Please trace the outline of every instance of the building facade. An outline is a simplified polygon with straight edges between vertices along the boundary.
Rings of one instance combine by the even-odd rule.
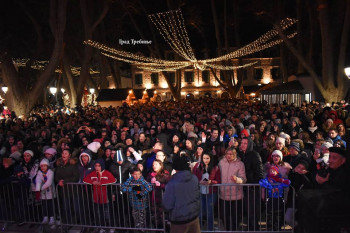
[[[209,68],[204,70],[190,68],[180,69],[181,75],[181,94],[182,98],[191,97],[198,98],[204,96],[209,96],[217,98],[227,95],[227,93],[222,89]],[[280,58],[247,58],[243,60],[243,64],[253,63],[256,62],[254,65],[244,68],[243,86],[249,86],[272,83],[282,83],[282,77],[279,66],[280,62]],[[163,72],[153,72],[146,70],[141,70],[134,67],[132,69],[132,89],[155,89],[159,93],[162,100],[167,100],[171,98],[171,93],[167,83],[162,73]],[[171,82],[175,84],[175,72],[168,72]],[[216,69],[216,76],[221,79],[224,79],[221,71]],[[232,60],[234,65],[238,65],[238,59]],[[234,73],[234,77],[237,78],[237,72],[235,69]]]

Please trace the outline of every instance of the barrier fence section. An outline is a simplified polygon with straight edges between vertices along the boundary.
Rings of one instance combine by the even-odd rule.
[[[77,183],[66,184],[62,187],[56,186],[54,192],[47,191],[41,192],[40,196],[25,184],[0,184],[0,222],[9,223],[22,223],[47,224],[62,229],[73,227],[124,230],[139,230],[157,232],[169,232],[169,223],[168,214],[163,211],[161,203],[164,190],[153,187],[152,191],[144,195],[144,190],[142,186],[133,185],[124,189],[120,184],[106,185],[92,185]],[[201,198],[199,219],[202,232],[293,232],[295,207],[295,197],[294,190],[286,188],[282,189],[275,188],[268,190],[257,184],[218,184],[214,185],[200,185]]]

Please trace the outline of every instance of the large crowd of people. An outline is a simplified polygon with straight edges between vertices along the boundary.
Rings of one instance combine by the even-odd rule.
[[[108,197],[104,195],[103,187],[97,186],[114,183],[123,184],[123,192],[130,192],[130,202],[136,210],[141,210],[145,196],[148,192],[165,189],[167,184],[176,171],[173,167],[173,161],[178,157],[185,157],[189,164],[189,168],[201,185],[200,189],[202,213],[212,217],[216,202],[220,204],[220,210],[229,212],[243,205],[250,209],[250,213],[259,213],[260,199],[265,198],[258,189],[244,189],[238,185],[208,189],[213,184],[257,184],[273,171],[280,176],[276,182],[284,183],[288,179],[296,194],[296,209],[292,208],[293,192],[289,192],[285,200],[287,207],[284,215],[287,222],[301,232],[313,232],[317,223],[314,216],[322,214],[326,216],[329,211],[345,216],[350,216],[348,204],[350,200],[350,183],[349,154],[346,149],[350,146],[350,106],[343,102],[328,105],[314,101],[310,103],[305,102],[300,106],[281,104],[270,104],[253,101],[203,98],[189,100],[156,102],[105,108],[98,106],[83,107],[74,109],[64,108],[36,107],[28,116],[18,117],[6,108],[1,114],[0,127],[0,184],[5,184],[20,180],[27,180],[28,186],[38,200],[45,200],[55,198],[55,186],[59,195],[66,195],[63,187],[69,183],[86,183],[94,186],[93,201],[97,209],[108,205]],[[243,216],[237,216],[238,212],[231,212],[232,219],[223,219],[226,230],[236,230]],[[249,230],[257,230],[259,225],[259,214],[249,214]],[[162,218],[162,197],[155,191],[154,200],[158,217]],[[142,221],[144,213],[139,211],[133,211],[133,215],[143,227],[146,223]],[[53,213],[49,211],[50,215],[44,217],[43,222],[54,224]],[[213,230],[213,221],[208,221],[208,229]],[[45,208],[51,210],[50,203],[45,201]],[[133,183],[143,188],[131,187]],[[60,216],[62,220],[72,216]],[[295,214],[296,224],[291,220]],[[301,208],[308,209],[300,212]]]

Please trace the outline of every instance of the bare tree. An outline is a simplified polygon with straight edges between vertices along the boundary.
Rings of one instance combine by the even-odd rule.
[[[315,84],[327,102],[336,102],[343,98],[344,98],[345,92],[344,86],[346,78],[343,71],[345,63],[346,54],[348,47],[350,24],[350,1],[335,1],[317,0],[318,24],[321,34],[320,38],[321,44],[321,72],[317,72],[317,68],[314,67],[310,61],[311,55],[305,55],[299,50],[293,44],[285,35],[279,27],[275,25],[279,32],[280,37],[284,40],[288,48],[312,78]],[[343,26],[341,27],[334,27],[333,22]],[[314,21],[311,19],[310,25],[314,26]],[[332,12],[337,12],[337,15],[332,15]],[[308,52],[315,52],[313,49]],[[329,19],[333,16],[333,20]],[[317,16],[317,13],[312,15]]]
[[[35,105],[52,78],[61,58],[64,44],[64,34],[66,23],[66,16],[67,0],[50,0],[50,18],[49,20],[51,29],[54,39],[54,43],[53,48],[49,62],[45,69],[37,78],[36,82],[29,86],[22,84],[25,83],[25,78],[20,76],[13,63],[11,56],[5,51],[0,57],[2,68],[3,78],[4,84],[8,86],[12,90],[7,93],[7,103],[13,111],[14,110],[18,115],[28,114],[34,105]]]

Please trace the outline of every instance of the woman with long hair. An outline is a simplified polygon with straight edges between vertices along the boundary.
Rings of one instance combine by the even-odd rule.
[[[290,171],[292,168],[290,164],[286,162],[283,161],[283,155],[281,151],[279,150],[274,150],[271,155],[272,159],[270,163],[267,163],[266,170],[268,172],[271,166],[275,166],[278,168],[280,175],[281,173],[282,178],[288,178],[288,175]]]
[[[207,221],[208,230],[211,231],[214,229],[214,206],[216,202],[217,198],[217,188],[209,186],[207,185],[213,184],[217,184],[221,182],[220,173],[219,169],[215,164],[213,157],[210,153],[204,152],[201,157],[200,162],[196,163],[193,169],[193,174],[197,176],[200,184],[201,198],[201,213],[200,215],[201,223],[203,219]]]
[[[149,173],[149,174],[146,180],[154,185],[153,191],[152,192],[151,205],[152,211],[154,216],[156,216],[155,220],[155,224],[157,228],[162,228],[163,226],[163,218],[162,199],[163,193],[165,189],[166,184],[167,184],[171,177],[168,171],[164,169],[163,162],[157,159],[156,158],[153,162],[152,167],[153,171]]]

